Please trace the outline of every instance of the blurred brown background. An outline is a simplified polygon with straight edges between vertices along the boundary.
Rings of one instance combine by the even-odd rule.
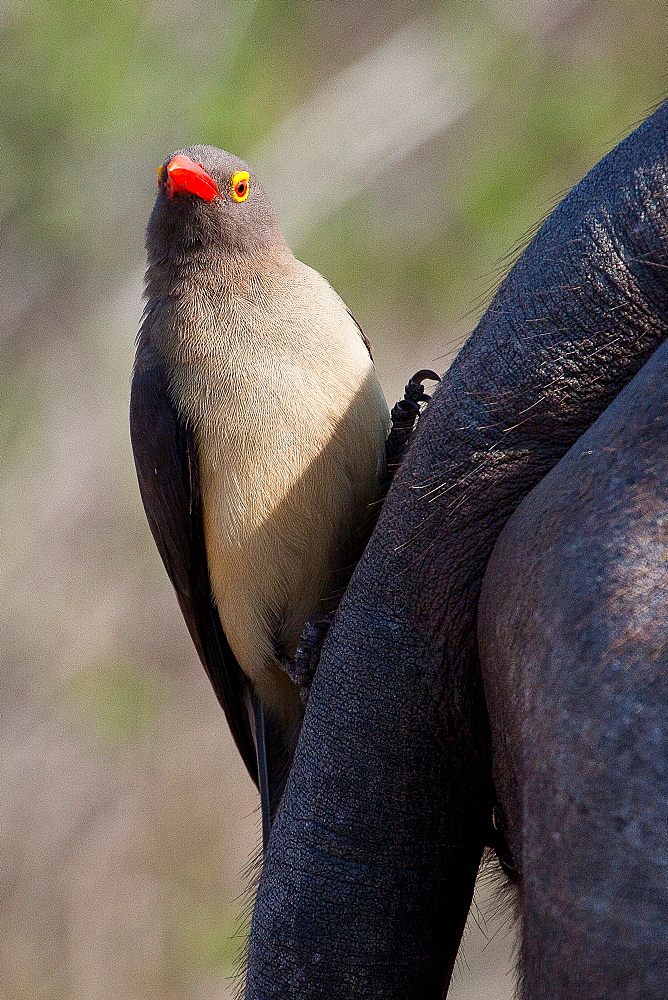
[[[134,338],[140,314],[143,230],[154,195],[155,168],[172,149],[209,141],[251,160],[263,177],[298,255],[329,277],[369,334],[390,403],[417,367],[445,369],[525,235],[576,180],[652,109],[665,91],[665,0],[481,0],[420,3],[140,0],[10,0],[2,5],[1,133],[3,392],[3,649],[3,840],[0,997],[10,1000],[221,1000],[232,995],[231,977],[248,906],[243,869],[258,844],[257,800],[189,639],[147,528],[135,483],[127,430],[127,402]],[[513,988],[510,923],[482,888],[451,994],[456,1000],[511,997]]]

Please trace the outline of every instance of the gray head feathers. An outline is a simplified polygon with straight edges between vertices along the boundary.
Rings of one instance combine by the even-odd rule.
[[[149,265],[183,263],[186,258],[196,255],[201,265],[204,260],[227,255],[260,257],[264,253],[285,246],[272,204],[253,170],[236,156],[212,146],[195,145],[172,154],[159,170],[159,190],[148,225],[146,241]],[[219,193],[210,201],[188,192],[180,192],[171,197],[165,180],[168,166],[178,155],[187,157],[202,166],[207,175],[217,183]],[[248,174],[247,191],[242,201],[235,197],[233,178],[244,170]]]

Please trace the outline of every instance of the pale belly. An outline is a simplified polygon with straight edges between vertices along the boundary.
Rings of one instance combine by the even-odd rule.
[[[375,375],[372,371],[346,405],[333,411],[329,401],[309,398],[307,407],[299,394],[287,396],[298,404],[292,407],[272,394],[253,406],[221,409],[199,424],[198,444],[205,534],[211,584],[224,631],[241,668],[251,678],[261,698],[279,715],[289,715],[296,692],[279,666],[280,657],[294,654],[306,621],[316,613],[328,610],[339,579],[357,546],[380,493],[379,472],[384,446],[386,412],[379,401]]]

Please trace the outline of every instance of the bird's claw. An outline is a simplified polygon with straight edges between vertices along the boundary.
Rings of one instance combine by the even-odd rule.
[[[285,657],[282,662],[282,668],[299,688],[301,699],[306,704],[315,672],[318,665],[323,644],[333,619],[333,614],[317,614],[308,620],[304,628],[294,657]]]
[[[386,461],[388,469],[388,479],[392,477],[401,461],[415,426],[416,421],[420,413],[420,403],[428,403],[432,397],[425,393],[423,383],[426,379],[440,382],[439,376],[431,370],[423,369],[414,374],[405,387],[403,399],[397,402],[391,410],[391,428],[386,443]]]
[[[425,393],[423,383],[426,380],[433,381],[440,383],[440,378],[433,370],[423,369],[414,374],[405,387],[405,393],[404,398],[415,402],[430,402],[431,396]]]

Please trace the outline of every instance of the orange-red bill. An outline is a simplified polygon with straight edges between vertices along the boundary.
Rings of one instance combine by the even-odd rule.
[[[186,192],[197,196],[206,201],[212,201],[219,192],[218,186],[214,179],[209,176],[200,164],[196,163],[185,155],[179,154],[174,156],[167,166],[167,178],[165,182],[165,186],[168,196],[173,198],[178,192]]]

